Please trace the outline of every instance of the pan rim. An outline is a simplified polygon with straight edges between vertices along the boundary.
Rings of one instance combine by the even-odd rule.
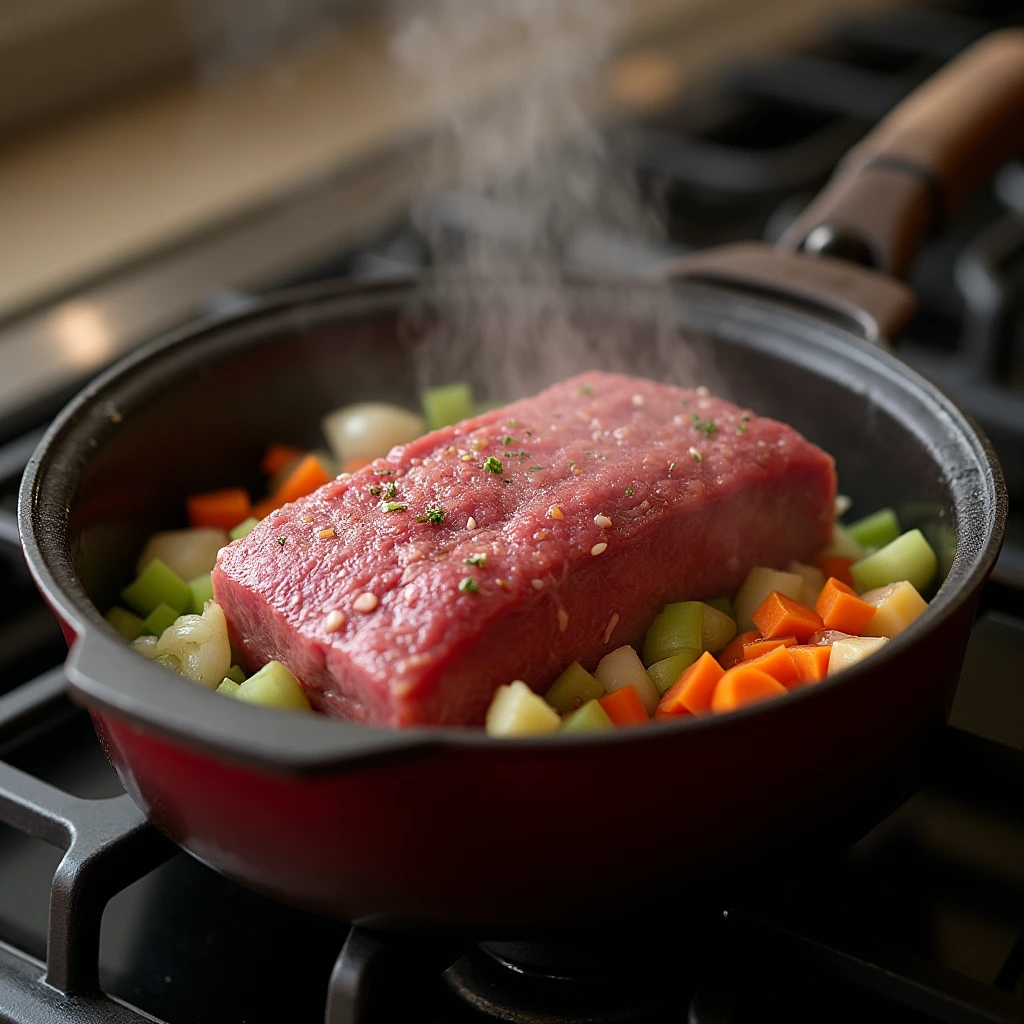
[[[50,606],[77,634],[65,667],[73,696],[100,714],[109,715],[186,745],[214,751],[224,758],[277,772],[319,773],[358,766],[377,759],[455,748],[525,757],[544,751],[653,741],[648,730],[625,730],[599,736],[537,737],[510,741],[491,738],[481,729],[458,727],[417,727],[402,729],[345,722],[320,716],[290,716],[233,702],[206,700],[199,687],[166,685],[166,671],[143,660],[111,631],[80,586],[70,594],[52,570],[62,560],[57,540],[48,535],[40,516],[41,480],[74,426],[105,400],[106,393],[129,373],[148,361],[164,358],[169,351],[242,330],[255,321],[266,330],[291,316],[326,320],[342,305],[351,314],[384,307],[393,312],[396,297],[409,295],[416,282],[405,278],[378,282],[326,282],[272,294],[230,317],[208,318],[157,337],[114,364],[79,392],[52,422],[26,467],[18,500],[18,517],[25,557],[34,580]],[[950,572],[923,617],[864,665],[788,695],[788,700],[747,707],[723,716],[702,716],[657,725],[657,738],[684,737],[694,730],[729,728],[749,718],[775,715],[841,687],[854,686],[878,665],[894,656],[921,631],[953,615],[962,600],[979,589],[995,563],[1006,528],[1007,496],[1002,473],[990,442],[972,418],[944,391],[892,355],[860,339],[845,325],[823,319],[819,312],[719,285],[685,282],[675,286],[677,297],[686,297],[687,319],[699,328],[702,312],[715,332],[756,321],[760,334],[781,320],[787,337],[823,358],[836,357],[911,395],[949,422],[962,449],[969,449],[982,474],[976,509],[985,515],[982,534],[969,553],[959,541]],[[645,282],[588,278],[575,281],[576,288],[646,288]],[[723,298],[730,314],[723,321]]]

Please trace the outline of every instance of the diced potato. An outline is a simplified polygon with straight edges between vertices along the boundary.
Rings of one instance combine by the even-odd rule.
[[[803,578],[804,584],[802,591],[802,597],[798,598],[801,603],[810,608],[814,608],[818,597],[826,581],[825,575],[818,567],[798,562],[794,560],[787,567],[787,571],[799,575]]]
[[[210,572],[215,565],[218,551],[229,542],[228,533],[223,529],[211,527],[160,532],[150,537],[137,561],[136,571],[139,575],[152,561],[159,559],[184,580],[189,580]]]
[[[701,639],[702,650],[714,652],[722,650],[735,636],[737,632],[736,620],[705,603],[703,613]]]
[[[427,427],[424,418],[406,409],[386,403],[364,402],[338,409],[326,415],[321,422],[322,431],[338,463],[343,466],[356,459],[372,459],[386,455],[392,447],[412,441],[426,433]]]
[[[754,629],[752,615],[763,603],[772,591],[776,590],[797,601],[801,600],[803,592],[804,578],[796,573],[779,571],[763,567],[754,567],[749,572],[734,601],[738,629],[742,632]]]
[[[862,632],[864,636],[892,638],[904,630],[926,610],[928,605],[909,581],[900,581],[867,592],[861,595],[861,599],[875,606],[876,611]]]
[[[234,695],[237,699],[250,704],[282,710],[301,712],[311,712],[312,710],[299,682],[283,663],[276,661],[270,661],[240,685]],[[231,681],[225,677],[216,689]]]
[[[600,661],[594,674],[597,680],[609,694],[618,690],[627,685],[633,685],[649,717],[653,717],[660,699],[658,692],[636,651],[627,644],[611,652]]]
[[[522,680],[517,680],[508,685],[498,687],[486,714],[485,727],[488,734],[495,737],[505,737],[538,735],[556,732],[561,726],[560,716],[542,697],[535,693]]]
[[[821,554],[821,558],[842,557],[860,559],[864,553],[862,547],[843,525],[837,522],[833,524],[832,536],[829,544]]]
[[[880,649],[888,642],[887,638],[881,637],[848,637],[836,641],[831,647],[828,670],[828,675],[832,676],[841,671],[855,665]]]
[[[155,650],[157,656],[166,654],[176,656],[181,663],[181,675],[212,689],[216,688],[227,674],[231,666],[231,653],[226,621],[223,611],[216,602],[209,601],[202,615],[188,614],[180,616],[159,638]]]
[[[906,579],[920,592],[931,583],[938,565],[937,557],[920,530],[914,529],[903,534],[876,552],[851,565],[850,572],[859,593]]]

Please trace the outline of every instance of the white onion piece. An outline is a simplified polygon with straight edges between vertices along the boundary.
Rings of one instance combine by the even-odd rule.
[[[772,591],[778,591],[799,602],[803,597],[804,577],[794,572],[783,572],[764,567],[755,567],[750,570],[733,603],[739,631],[748,631],[754,628],[752,616]]]
[[[353,459],[372,459],[386,455],[392,447],[413,441],[427,432],[426,422],[421,416],[400,407],[384,403],[369,403],[359,403],[336,410],[326,415],[321,422],[322,430],[329,445],[342,468]]]
[[[153,660],[157,655],[156,647],[158,642],[158,638],[151,635],[143,635],[132,641],[132,645],[135,650],[149,660]]]
[[[657,689],[645,670],[641,660],[633,648],[627,645],[614,650],[601,659],[594,673],[595,678],[605,689],[607,693],[611,693],[627,685],[633,685],[649,717],[653,716],[660,700]]]
[[[834,515],[836,519],[841,518],[853,506],[853,499],[847,495],[837,494],[834,505]]]
[[[160,532],[149,538],[136,564],[136,574],[141,573],[154,559],[159,559],[184,580],[188,581],[211,571],[214,567],[219,550],[229,542],[228,533],[220,528],[200,528]]]
[[[809,565],[792,560],[787,567],[787,571],[801,576],[804,581],[802,596],[799,600],[809,608],[814,608],[818,597],[826,581],[824,573],[816,566]]]
[[[174,655],[181,663],[181,675],[214,690],[221,682],[231,667],[231,654],[226,619],[221,608],[216,602],[208,601],[202,616],[191,614],[182,615],[162,633],[156,647],[156,656],[167,654]]]

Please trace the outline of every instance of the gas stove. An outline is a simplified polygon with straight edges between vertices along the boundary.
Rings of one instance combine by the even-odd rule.
[[[768,1020],[1022,1022],[1024,1006],[1024,520],[1013,515],[1007,545],[983,598],[951,718],[915,791],[861,842],[782,893],[677,923],[663,934],[623,930],[569,939],[379,934],[284,907],[225,879],[173,847],[150,827],[123,791],[82,712],[65,697],[61,630],[34,591],[20,557],[13,514],[18,477],[47,421],[78,381],[63,378],[0,417],[0,945],[0,1022],[305,1022],[644,1021],[739,1022]],[[559,259],[570,272],[646,275],[665,258],[751,236],[776,239],[829,174],[839,156],[919,81],[988,29],[1024,18],[1024,5],[994,1],[907,8],[844,22],[801,53],[741,67],[649,119],[607,129],[608,152],[666,212],[667,236],[656,244],[591,224],[565,238]],[[919,258],[912,277],[922,308],[896,351],[953,393],[993,437],[1007,474],[1014,508],[1024,496],[1024,165],[1010,165],[987,194]],[[315,258],[300,250],[258,290],[341,276],[367,278],[414,273],[431,263],[420,217]],[[427,210],[431,225],[469,244],[476,235],[514,246],[518,213],[498,200],[451,189],[436,196]],[[208,273],[203,310],[214,314],[242,307],[254,293]],[[158,268],[139,266],[133,279],[105,283],[112,308]]]

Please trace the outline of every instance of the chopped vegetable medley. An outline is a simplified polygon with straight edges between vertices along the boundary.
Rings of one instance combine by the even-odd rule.
[[[792,690],[818,683],[863,661],[912,624],[928,607],[922,594],[933,582],[939,562],[920,529],[903,530],[895,511],[887,507],[844,526],[837,519],[849,509],[849,499],[837,499],[832,538],[815,565],[792,562],[783,568],[754,566],[736,593],[666,604],[653,618],[638,649],[622,644],[589,668],[573,661],[541,695],[527,679],[497,687],[486,717],[486,732],[497,737],[596,733],[667,720],[727,712],[784,696]],[[270,444],[260,463],[268,492],[254,500],[243,488],[232,487],[192,495],[185,503],[190,529],[165,531],[150,538],[138,560],[136,578],[120,592],[122,602],[107,611],[106,622],[145,657],[224,697],[265,707],[307,713],[312,709],[301,684],[282,662],[272,661],[250,675],[234,659],[224,614],[214,600],[210,574],[222,546],[244,537],[281,505],[311,493],[343,471],[352,473],[396,446],[474,414],[474,400],[468,385],[460,383],[431,389],[422,395],[423,415],[383,403],[369,401],[334,411],[321,421],[331,451],[307,451],[281,443]],[[445,524],[445,507],[410,508],[385,474],[368,487],[384,513],[408,513],[424,524]],[[717,424],[695,415],[682,428],[691,436],[711,438]],[[500,459],[460,454],[496,476],[504,469]],[[471,599],[482,600],[476,577],[468,574],[457,588]],[[470,571],[486,566],[485,552],[464,559]],[[502,440],[507,449],[522,444],[525,436],[514,431]],[[328,544],[335,531],[317,526],[317,537]],[[599,513],[593,522],[604,531],[612,521]],[[562,510],[553,505],[548,518],[563,520]]]

